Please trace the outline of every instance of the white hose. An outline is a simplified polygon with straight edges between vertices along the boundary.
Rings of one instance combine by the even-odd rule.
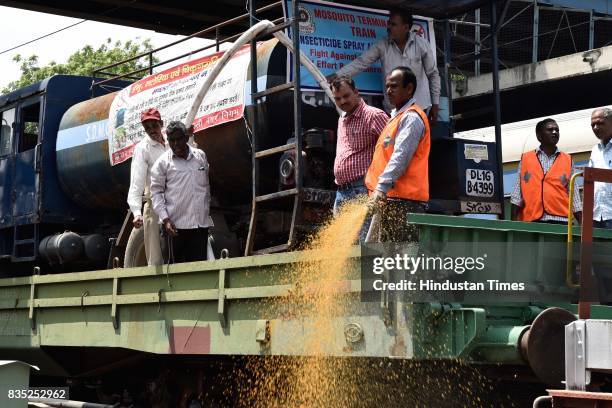
[[[228,51],[225,52],[204,82],[195,99],[185,121],[186,126],[188,127],[192,125],[197,111],[210,87],[227,62],[243,45],[252,40],[261,32],[275,25],[268,20],[264,20],[251,27],[240,36]],[[256,78],[252,78],[251,80],[256,80]]]
[[[312,74],[319,85],[324,91],[331,101],[335,101],[330,87],[325,77],[312,61],[305,55],[300,51],[300,61],[304,67],[306,67],[311,74]],[[278,31],[273,34],[289,51],[294,52],[293,45],[292,41],[282,32]],[[335,106],[338,114],[342,114],[342,110],[337,106]]]
[[[253,40],[259,34],[269,28],[274,27],[274,24],[268,20],[263,20],[251,27],[240,36],[228,51],[225,52],[204,82],[196,97],[186,118],[185,123],[187,127],[193,124],[197,111],[210,87],[229,59],[245,44]],[[321,87],[332,101],[334,101],[332,92],[324,76],[306,55],[300,52],[300,61],[313,75]],[[288,49],[293,52],[293,45],[290,39],[282,32],[275,32],[273,35]],[[339,115],[342,111],[336,106]],[[252,81],[258,79],[256,78],[251,78]]]

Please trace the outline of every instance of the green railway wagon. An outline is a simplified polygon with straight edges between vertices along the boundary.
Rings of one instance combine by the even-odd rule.
[[[381,296],[378,302],[364,301],[362,290],[364,261],[372,256],[372,248],[354,246],[346,263],[345,274],[330,286],[334,297],[344,298],[342,311],[332,317],[327,342],[315,352],[307,346],[316,333],[310,321],[318,317],[294,297],[296,282],[291,282],[292,271],[307,261],[325,267],[327,260],[318,253],[304,251],[180,264],[160,267],[121,268],[75,273],[9,278],[0,280],[0,354],[5,358],[21,360],[41,367],[41,374],[49,378],[90,380],[107,375],[119,376],[131,367],[149,367],[157,361],[181,365],[185,361],[205,372],[211,361],[228,361],[249,356],[261,359],[346,358],[369,362],[408,361],[412,362],[455,361],[474,366],[489,366],[499,370],[510,368],[517,380],[538,378],[541,383],[559,384],[563,377],[563,354],[554,355],[553,351],[563,347],[563,327],[576,313],[577,289],[567,285],[564,255],[559,262],[542,262],[544,252],[552,248],[565,248],[566,230],[563,226],[442,216],[410,214],[409,219],[418,227],[420,240],[407,248],[430,250],[434,247],[457,248],[465,254],[489,251],[499,267],[485,270],[486,276],[463,274],[462,279],[469,281],[483,280],[514,281],[525,284],[519,296],[503,296],[493,291],[463,291],[460,300],[437,298],[428,302],[405,291],[395,296]],[[598,305],[592,308],[591,318],[612,318],[612,308]],[[605,243],[612,241],[612,231],[595,230],[594,239]]]

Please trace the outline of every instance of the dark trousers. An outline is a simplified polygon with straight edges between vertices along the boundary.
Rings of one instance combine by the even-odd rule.
[[[177,263],[199,261],[207,260],[207,250],[208,228],[198,228],[194,229],[178,229],[178,235],[174,237],[168,237],[167,234],[162,234],[162,251],[166,262]]]
[[[382,209],[381,234],[381,242],[414,242],[418,241],[418,228],[414,225],[407,222],[407,213],[421,213],[425,212],[426,204],[421,202],[406,200],[388,199],[385,203]]]
[[[567,221],[553,220],[546,220],[544,221],[540,220],[536,220],[535,222],[540,223],[556,225],[567,225]]]

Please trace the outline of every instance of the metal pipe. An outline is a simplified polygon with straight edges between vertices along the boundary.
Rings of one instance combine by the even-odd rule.
[[[482,336],[477,339],[477,344],[474,349],[475,353],[485,361],[498,363],[515,364],[524,364],[526,361],[521,350],[521,341],[522,337],[530,327],[528,324],[523,326],[488,326]]]
[[[450,19],[452,20],[448,20],[450,23],[455,24],[470,26],[490,28],[490,24],[482,23],[478,20],[474,22],[458,20]],[[438,22],[445,21],[447,20],[436,20]],[[477,11],[479,10],[478,8]]]
[[[452,50],[451,47],[451,36],[450,21],[445,19],[444,28],[444,68],[445,82],[447,97],[450,136],[452,137],[453,133],[453,121],[449,119],[453,116],[452,102],[452,84],[450,72]]]
[[[575,193],[574,189],[576,177],[582,177],[582,173],[576,173],[570,178],[569,195],[568,222],[567,233],[567,243],[566,250],[567,254],[566,273],[566,285],[572,289],[576,289],[580,287],[580,285],[575,284],[572,277],[573,257],[573,210],[573,198]]]
[[[501,123],[501,107],[499,83],[499,69],[498,46],[498,34],[497,25],[498,27],[496,4],[496,0],[490,0],[491,26],[492,60],[492,72],[493,92],[494,102],[495,124],[495,135],[497,159],[498,176],[498,197],[501,207],[501,214],[504,214],[504,200],[502,146]]]
[[[219,37],[220,33],[218,26],[215,31],[215,42],[216,46],[215,48],[217,52],[219,51],[220,47]]]
[[[299,7],[299,0],[293,0],[293,15],[294,19],[292,27],[293,43],[293,59],[294,93],[294,127],[297,155],[296,159],[295,178],[295,183],[298,190],[302,187],[303,182],[302,178],[303,172],[302,143],[301,132],[302,134],[301,121],[301,89],[300,66],[299,18],[300,14]]]
[[[80,401],[60,399],[31,398],[29,398],[27,402],[42,403],[55,408],[114,408],[115,405],[92,403]]]
[[[539,7],[537,4],[537,0],[534,0],[533,28],[532,56],[532,63],[538,62],[538,50],[539,46],[538,42],[539,38]]]
[[[504,0],[504,7],[498,20],[496,17],[495,30],[497,34],[498,34],[500,30],[503,26],[503,23],[505,19],[505,17],[509,8],[510,2],[510,0]]]
[[[589,13],[589,50],[593,49],[594,47],[594,25],[593,12],[592,9]]]
[[[581,243],[581,257],[580,262],[581,266],[580,281],[580,289],[578,309],[580,319],[586,319],[590,318],[590,306],[594,298],[592,283],[592,277],[590,272],[592,264],[593,236],[593,216],[594,194],[594,182],[601,182],[612,183],[612,170],[588,167],[584,169],[583,213]]]
[[[257,136],[258,134],[257,130],[258,126],[257,116],[258,114],[257,108],[259,100],[254,98],[258,91],[257,82],[257,60],[256,39],[250,42],[250,65],[251,87],[250,85],[252,104],[252,126],[247,129],[247,133],[250,129],[250,134],[252,157],[252,199],[250,224],[245,251],[245,256],[251,255],[257,226],[256,213],[256,198],[258,194],[259,164],[255,154],[259,151]],[[255,0],[249,0],[249,24],[251,28],[257,23],[255,18],[254,5]]]
[[[252,14],[249,12],[215,25],[202,30],[183,38],[150,51],[145,52],[125,60],[102,67],[94,71],[95,72],[120,65],[124,63],[138,59],[150,53],[154,53],[188,40],[208,33],[219,28],[221,28],[249,17]],[[273,8],[282,5],[282,1],[278,1],[271,4],[260,8],[260,9],[255,10],[255,13],[259,13]]]
[[[481,46],[480,35],[480,25],[475,25],[475,43],[474,54],[479,56],[474,62],[475,64],[474,68],[474,72],[475,76],[480,75],[480,50]],[[477,23],[480,23],[480,8],[475,10],[475,19]]]
[[[187,53],[185,53],[167,60],[155,64],[151,67],[154,68],[164,65],[177,60],[200,52],[214,47],[217,45],[214,43]],[[145,71],[149,68],[143,68],[124,74],[114,76],[114,77],[97,82],[93,82],[92,86],[101,85],[105,83],[117,80],[123,78],[127,78],[131,75],[141,72]],[[240,37],[243,33],[239,33],[225,38],[218,43],[221,44],[232,41]],[[273,20],[272,23],[276,24],[284,19],[279,17],[279,19]],[[270,30],[266,30],[263,34],[264,36],[274,30],[271,28]],[[112,75],[114,74],[107,73],[107,75]],[[92,74],[97,72],[99,71],[94,71]],[[140,77],[135,79],[141,79]]]
[[[533,404],[533,408],[541,408],[541,406],[540,404],[545,401],[551,402],[552,404],[552,396],[548,395],[546,396],[540,396],[535,399]]]
[[[591,175],[592,168],[585,168],[584,172],[583,195],[583,212],[581,242],[581,254],[580,261],[581,265],[579,301],[578,306],[579,319],[586,319],[590,318],[590,298],[591,292],[589,291],[591,284],[592,249],[593,219],[594,189],[594,181]]]

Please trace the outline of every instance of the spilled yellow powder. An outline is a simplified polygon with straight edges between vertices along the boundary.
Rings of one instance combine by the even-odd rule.
[[[337,217],[321,228],[307,245],[297,268],[285,274],[284,284],[291,284],[294,288],[288,296],[270,301],[266,308],[273,307],[290,320],[301,324],[299,338],[286,340],[289,345],[288,356],[252,356],[240,361],[230,375],[235,388],[227,389],[226,394],[232,401],[231,405],[254,407],[380,407],[386,406],[427,407],[462,406],[471,407],[492,406],[480,398],[493,390],[490,380],[465,363],[454,361],[419,361],[356,357],[329,357],[330,353],[340,355],[346,344],[344,337],[338,334],[339,316],[351,315],[349,297],[342,294],[342,281],[346,282],[351,249],[356,242],[367,211],[364,200],[356,200],[345,205]],[[496,400],[499,406],[513,406],[512,402]],[[324,261],[314,261],[313,257]]]

